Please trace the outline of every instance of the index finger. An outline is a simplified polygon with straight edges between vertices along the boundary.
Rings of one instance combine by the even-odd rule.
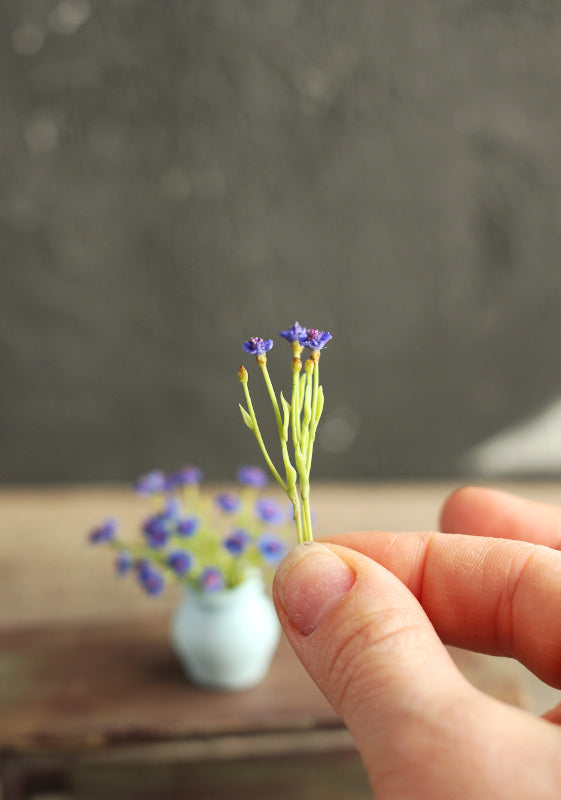
[[[343,534],[323,540],[353,549],[375,560],[396,575],[418,599],[442,640],[448,644],[488,653],[515,657],[545,681],[561,688],[561,553],[542,546],[524,542],[458,534],[369,532]]]

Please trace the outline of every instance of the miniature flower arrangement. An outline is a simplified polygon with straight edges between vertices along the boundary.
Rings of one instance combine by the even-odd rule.
[[[118,575],[134,574],[143,590],[151,596],[160,595],[170,581],[179,584],[185,589],[172,620],[170,633],[173,646],[188,676],[197,684],[211,689],[232,690],[250,687],[261,681],[268,669],[279,639],[280,628],[271,600],[263,591],[264,582],[287,551],[286,535],[291,525],[290,514],[276,498],[262,495],[268,478],[260,467],[244,466],[237,471],[241,490],[224,492],[212,496],[200,490],[201,471],[194,467],[186,467],[170,475],[155,471],[141,477],[135,484],[136,493],[148,498],[154,508],[141,524],[141,536],[134,539],[120,537],[117,519],[108,519],[89,534],[90,543],[108,545],[116,554],[115,568]]]
[[[267,353],[273,348],[273,340],[253,337],[243,343],[243,347],[246,352],[255,356],[262,373],[273,408],[279,434],[285,477],[283,478],[275,466],[267,450],[260,431],[249,390],[248,372],[243,365],[239,367],[238,377],[243,387],[247,408],[239,404],[244,422],[254,434],[271,473],[291,501],[297,532],[298,542],[313,541],[312,520],[310,506],[310,476],[315,438],[324,405],[324,393],[319,381],[319,365],[322,348],[333,338],[329,332],[311,328],[306,328],[296,323],[279,335],[292,344],[292,388],[290,404],[280,392],[280,406],[267,369]],[[300,375],[303,365],[300,357],[304,348],[310,349],[310,358],[304,363],[304,374]],[[289,450],[289,438],[291,438],[294,461],[293,465]]]
[[[289,520],[286,512],[276,498],[261,496],[268,479],[263,470],[255,466],[242,466],[238,471],[239,492],[222,492],[212,498],[200,490],[202,474],[200,469],[190,466],[168,475],[156,470],[140,477],[135,484],[135,490],[140,495],[151,499],[153,510],[141,524],[141,537],[136,540],[122,538],[119,534],[119,522],[111,517],[89,534],[91,544],[106,544],[116,551],[115,567],[118,575],[134,574],[145,592],[154,596],[162,593],[167,583],[176,582],[204,592],[216,592],[235,588],[250,574],[257,570],[269,574],[287,552],[286,536]]]

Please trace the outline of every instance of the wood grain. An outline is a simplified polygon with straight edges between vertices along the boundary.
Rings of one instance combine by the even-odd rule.
[[[180,741],[234,733],[241,734],[324,730],[343,727],[341,721],[305,672],[283,637],[266,680],[254,689],[232,693],[207,692],[192,686],[186,679],[168,643],[166,618],[96,624],[64,625],[6,631],[0,635],[0,719],[0,755],[22,753],[74,753],[132,744]],[[480,655],[451,648],[452,657],[469,680],[484,691],[517,706],[521,701],[520,683],[509,661],[498,667],[496,660]]]

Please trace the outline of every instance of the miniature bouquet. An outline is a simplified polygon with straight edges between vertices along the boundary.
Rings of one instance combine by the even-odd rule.
[[[240,406],[243,419],[248,428],[253,432],[270,471],[292,503],[293,515],[297,530],[298,542],[313,541],[312,520],[310,505],[310,476],[315,439],[324,404],[324,393],[319,381],[319,362],[322,349],[333,336],[328,332],[303,327],[297,322],[279,335],[292,344],[292,387],[290,404],[280,392],[280,405],[267,369],[267,353],[273,348],[273,340],[253,337],[243,343],[243,347],[246,352],[255,356],[263,375],[276,420],[279,435],[285,476],[281,476],[267,450],[261,434],[249,390],[247,369],[240,365],[238,376],[243,388],[247,407]],[[304,365],[304,374],[300,374],[303,366],[300,356],[305,347],[311,351]],[[292,441],[293,465],[289,450],[290,437]]]
[[[291,524],[290,513],[276,498],[262,495],[268,478],[260,467],[244,466],[238,470],[239,490],[212,495],[200,490],[201,470],[190,465],[168,476],[157,470],[144,475],[136,482],[135,489],[151,503],[152,509],[141,524],[140,537],[121,538],[117,520],[109,519],[89,533],[90,543],[108,545],[116,554],[116,570],[119,575],[133,574],[148,595],[160,595],[168,582],[176,582],[185,588],[171,620],[170,634],[172,645],[187,675],[194,683],[209,689],[234,690],[252,687],[264,679],[279,640],[280,628],[272,602],[264,590],[264,581],[287,551],[285,535]]]
[[[271,573],[287,551],[286,534],[290,520],[285,508],[274,498],[261,495],[267,481],[265,472],[257,466],[243,466],[238,471],[239,491],[218,493],[214,498],[201,490],[201,469],[190,465],[170,475],[155,470],[139,478],[135,485],[136,492],[151,501],[152,509],[141,525],[140,538],[121,538],[118,520],[110,518],[89,534],[90,543],[108,545],[116,554],[115,567],[118,575],[134,574],[145,592],[151,595],[160,595],[168,582],[176,582],[202,592],[211,593],[226,591],[240,585],[249,575],[258,571],[264,574]]]

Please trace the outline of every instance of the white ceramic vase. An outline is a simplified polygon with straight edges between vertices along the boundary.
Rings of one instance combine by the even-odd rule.
[[[171,627],[171,637],[174,648],[189,678],[196,684],[206,688],[229,691],[244,689],[258,684],[265,676],[268,670],[280,636],[280,627],[272,601],[264,592],[263,582],[260,575],[252,575],[236,588],[215,592],[203,592],[187,587],[173,617]]]

